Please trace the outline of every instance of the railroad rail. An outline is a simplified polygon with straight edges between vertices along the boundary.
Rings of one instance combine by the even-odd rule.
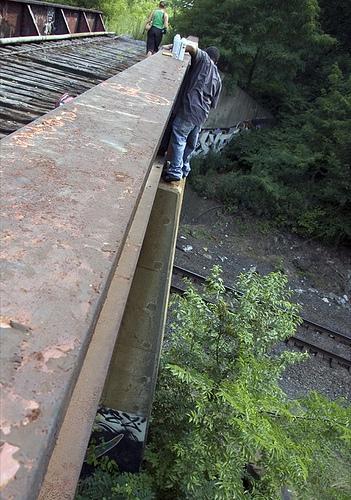
[[[100,402],[112,410],[135,414],[145,423],[149,419],[161,346],[184,182],[175,187],[160,183],[162,163],[157,157],[159,145],[187,70],[190,57],[180,61],[158,54],[131,66],[79,96],[64,106],[54,109],[1,140],[3,258],[2,263],[1,359],[2,377],[2,428],[0,452],[3,469],[0,486],[2,497],[24,500],[73,497],[97,408]],[[57,76],[54,66],[47,66],[48,84],[44,84],[38,68],[28,62],[28,75],[21,83],[35,82],[48,91]],[[77,68],[76,80],[84,84],[90,70]],[[35,50],[24,56],[30,59],[36,56]],[[90,75],[89,85],[95,84],[94,75]],[[27,47],[15,46],[26,53]]]
[[[83,33],[102,32],[106,31],[101,11],[65,5],[34,0],[0,0],[0,38],[8,38],[32,36],[46,36],[64,34]]]
[[[332,350],[326,349],[305,338],[300,335],[296,335],[289,338],[286,342],[289,344],[294,345],[300,348],[307,349],[311,354],[320,356],[329,361],[331,365],[336,363],[350,370],[351,366],[351,359],[339,354]],[[312,321],[302,316],[303,321],[302,326],[308,331],[312,330],[326,336],[334,342],[338,342],[346,346],[351,347],[351,336],[334,330],[326,326],[323,326]],[[173,268],[173,275],[180,279],[185,277],[203,286],[207,278],[206,277],[187,269],[174,265]],[[238,297],[242,295],[241,291],[224,284],[226,292]],[[177,284],[172,283],[172,290],[177,293],[184,293],[185,289]]]
[[[65,93],[75,97],[81,94],[118,73],[127,69],[143,59],[145,50],[143,42],[135,41],[127,37],[106,34],[100,36],[27,43],[12,45],[0,45],[1,94],[0,99],[0,138],[12,133],[55,108],[56,101]]]

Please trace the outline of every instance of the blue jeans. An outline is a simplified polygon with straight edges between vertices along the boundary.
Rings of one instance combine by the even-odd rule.
[[[188,175],[190,171],[189,157],[196,147],[200,130],[200,126],[194,125],[185,121],[177,115],[172,126],[171,144],[172,152],[172,158],[167,173],[179,179]]]

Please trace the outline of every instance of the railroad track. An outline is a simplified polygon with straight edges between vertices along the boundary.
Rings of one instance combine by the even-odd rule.
[[[342,354],[335,352],[341,343],[343,351],[346,346],[351,348],[351,336],[337,331],[325,326],[314,322],[302,316],[303,321],[301,327],[308,335],[317,334],[324,337],[324,343],[327,338],[327,343],[334,349],[327,349],[303,337],[303,332],[299,332],[294,336],[287,339],[286,343],[297,347],[302,350],[306,350],[315,356],[319,356],[329,362],[330,366],[334,366],[336,364],[340,365],[349,370],[351,367],[351,357],[346,357]],[[175,265],[173,268],[173,277],[180,279],[186,277],[190,279],[195,283],[202,285],[206,281],[206,277],[198,274],[189,270]],[[174,278],[170,290],[176,293],[184,293],[185,289],[175,283]],[[225,285],[226,292],[238,297],[243,293],[232,287]]]

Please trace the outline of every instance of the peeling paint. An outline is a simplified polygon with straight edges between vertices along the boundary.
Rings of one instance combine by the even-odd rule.
[[[65,343],[52,346],[48,347],[42,351],[34,353],[32,355],[36,362],[36,368],[46,373],[53,372],[53,370],[50,370],[47,366],[48,362],[53,359],[58,359],[67,355],[67,353],[75,348],[75,338]]]
[[[1,466],[0,489],[1,489],[5,486],[12,480],[14,479],[17,472],[20,467],[19,463],[13,456],[20,448],[12,445],[6,442],[4,442],[0,447],[0,460]]]
[[[4,316],[0,316],[0,328],[7,329],[8,329],[12,328],[11,322],[12,321]]]
[[[8,318],[8,317],[0,315],[0,328],[7,329],[13,328],[22,332],[28,332],[32,329],[31,328],[23,324]]]
[[[118,198],[118,200],[122,200],[129,196],[133,194],[133,189],[129,188],[127,188],[123,190],[121,194]]]
[[[39,405],[36,401],[25,399],[14,391],[11,387],[4,387],[1,383],[0,385],[2,392],[2,401],[0,419],[0,424],[2,432],[6,435],[8,435],[13,427],[20,427],[21,425],[25,426],[39,417],[40,413]]]

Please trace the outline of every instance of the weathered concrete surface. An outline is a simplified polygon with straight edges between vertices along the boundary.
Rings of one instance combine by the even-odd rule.
[[[2,441],[2,497],[29,500],[36,497],[77,377],[113,271],[116,265],[161,136],[188,62],[182,62],[157,54],[94,88],[67,105],[52,112],[1,141],[1,168],[3,175],[1,186],[3,221],[1,315],[1,377],[3,393],[1,409]]]
[[[225,87],[223,87],[217,108],[210,112],[208,119],[204,125],[204,128],[230,128],[240,122],[255,119],[271,119],[273,118],[272,114],[261,106],[250,96],[244,91],[237,86],[234,93],[229,94]]]

